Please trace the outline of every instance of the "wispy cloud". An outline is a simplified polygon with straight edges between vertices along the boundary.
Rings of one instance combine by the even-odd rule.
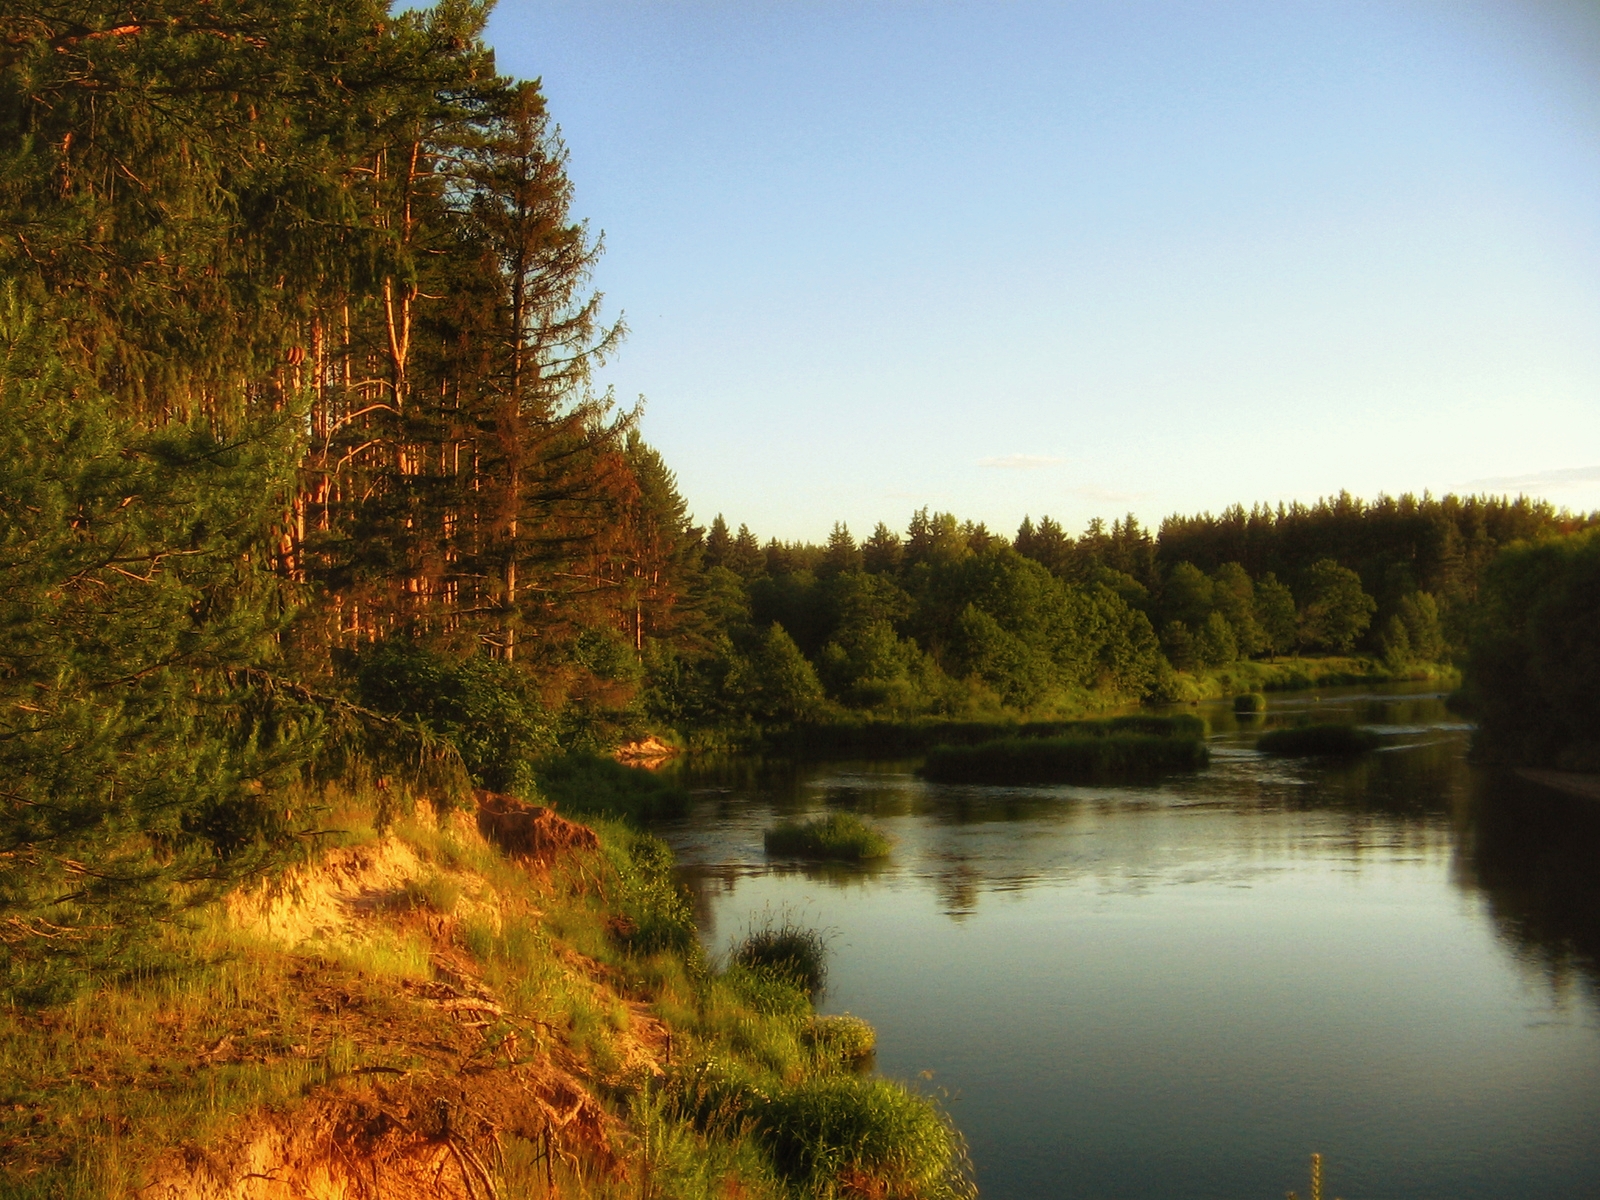
[[[1600,465],[1548,470],[1521,475],[1490,477],[1472,480],[1466,485],[1469,489],[1494,491],[1509,490],[1557,490],[1567,487],[1590,485],[1600,483]]]
[[[1013,454],[980,459],[978,465],[984,468],[1012,470],[1037,470],[1061,465],[1065,460],[1058,457],[1024,454]]]

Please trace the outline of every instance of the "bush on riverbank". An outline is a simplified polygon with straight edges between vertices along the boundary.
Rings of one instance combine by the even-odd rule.
[[[1371,751],[1380,744],[1380,739],[1370,731],[1346,724],[1315,724],[1271,730],[1264,733],[1257,739],[1256,748],[1263,753],[1285,756],[1353,756]]]
[[[1200,738],[1131,733],[1107,733],[1101,735],[1046,739],[1007,739],[970,746],[938,746],[930,750],[920,774],[936,782],[1029,784],[1087,782],[1149,777],[1167,772],[1199,769],[1209,763],[1209,750]]]
[[[1250,715],[1262,713],[1266,710],[1267,705],[1265,696],[1259,692],[1247,692],[1235,696],[1233,703],[1233,710],[1236,715]]]
[[[765,851],[770,854],[836,861],[860,861],[887,857],[892,849],[888,837],[853,814],[834,813],[806,822],[785,822],[767,831],[764,836]]]

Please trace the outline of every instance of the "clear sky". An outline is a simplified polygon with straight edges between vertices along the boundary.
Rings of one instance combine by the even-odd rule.
[[[606,241],[595,283],[633,332],[598,378],[625,402],[646,396],[645,437],[664,454],[699,521],[747,522],[761,538],[822,540],[837,519],[862,536],[880,519],[899,529],[922,504],[1012,532],[1024,514],[1051,514],[1077,533],[1089,518],[1193,512],[1336,493],[1526,491],[1576,509],[1600,508],[1600,4],[1549,0],[958,2],[501,0],[488,29],[502,72],[541,78],[571,155],[577,210]]]

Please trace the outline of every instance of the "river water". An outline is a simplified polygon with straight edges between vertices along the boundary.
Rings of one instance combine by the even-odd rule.
[[[660,826],[696,895],[701,931],[715,953],[737,942],[753,924],[789,916],[826,931],[832,954],[822,1010],[864,1016],[879,1030],[878,1071],[940,1095],[967,1139],[980,1193],[991,1200],[1078,1198],[1278,1200],[1291,1187],[1306,1196],[1308,1155],[1323,1154],[1326,1195],[1347,1199],[1600,1197],[1600,803],[1567,799],[1467,764],[1468,731],[1435,694],[1393,689],[1272,697],[1266,718],[1236,720],[1224,705],[1201,708],[1213,725],[1211,768],[1146,787],[937,786],[917,779],[914,761],[797,763],[740,759],[678,768],[696,801],[689,817]],[[856,869],[768,859],[761,833],[777,820],[842,809],[871,818],[896,841],[888,862]],[[1306,716],[1354,720],[1381,732],[1385,748],[1353,762],[1270,760],[1252,750],[1256,732]]]

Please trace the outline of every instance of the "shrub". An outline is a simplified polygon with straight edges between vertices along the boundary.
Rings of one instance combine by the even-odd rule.
[[[834,813],[804,823],[792,822],[782,823],[765,833],[764,844],[767,853],[838,861],[859,861],[887,857],[892,846],[884,834],[852,814]]]
[[[815,1077],[775,1094],[761,1109],[756,1123],[780,1174],[818,1194],[834,1194],[836,1188],[860,1195],[899,1198],[945,1196],[964,1192],[960,1169],[963,1158],[959,1137],[932,1101],[888,1080],[844,1075]]]
[[[789,982],[809,994],[820,991],[826,980],[826,942],[821,932],[795,924],[786,917],[779,924],[753,928],[731,957],[734,965],[766,973]]]
[[[1243,715],[1263,713],[1267,706],[1265,696],[1258,692],[1249,692],[1235,696],[1233,702],[1233,711],[1237,714]]]
[[[508,664],[477,656],[458,657],[396,639],[366,646],[348,656],[344,667],[353,676],[354,690],[360,703],[377,711],[415,720],[455,746],[476,785],[496,791],[516,791],[525,785],[530,762],[556,747],[552,719],[528,676]]]
[[[1107,733],[1100,736],[1080,736],[1049,739],[1006,739],[968,747],[936,746],[930,751],[921,772],[928,779],[940,782],[1005,783],[1083,782],[1154,775],[1169,771],[1198,769],[1209,763],[1209,750],[1199,738],[1167,737],[1133,733]]]
[[[622,829],[622,837],[607,836],[606,845],[621,884],[615,899],[619,910],[607,925],[614,939],[627,950],[642,955],[668,950],[687,955],[697,947],[692,905],[684,888],[672,877],[672,855],[666,844],[653,836]]]
[[[1365,753],[1377,747],[1381,742],[1375,734],[1352,725],[1340,724],[1314,724],[1266,731],[1257,739],[1256,748],[1264,753],[1288,756],[1347,756]]]

